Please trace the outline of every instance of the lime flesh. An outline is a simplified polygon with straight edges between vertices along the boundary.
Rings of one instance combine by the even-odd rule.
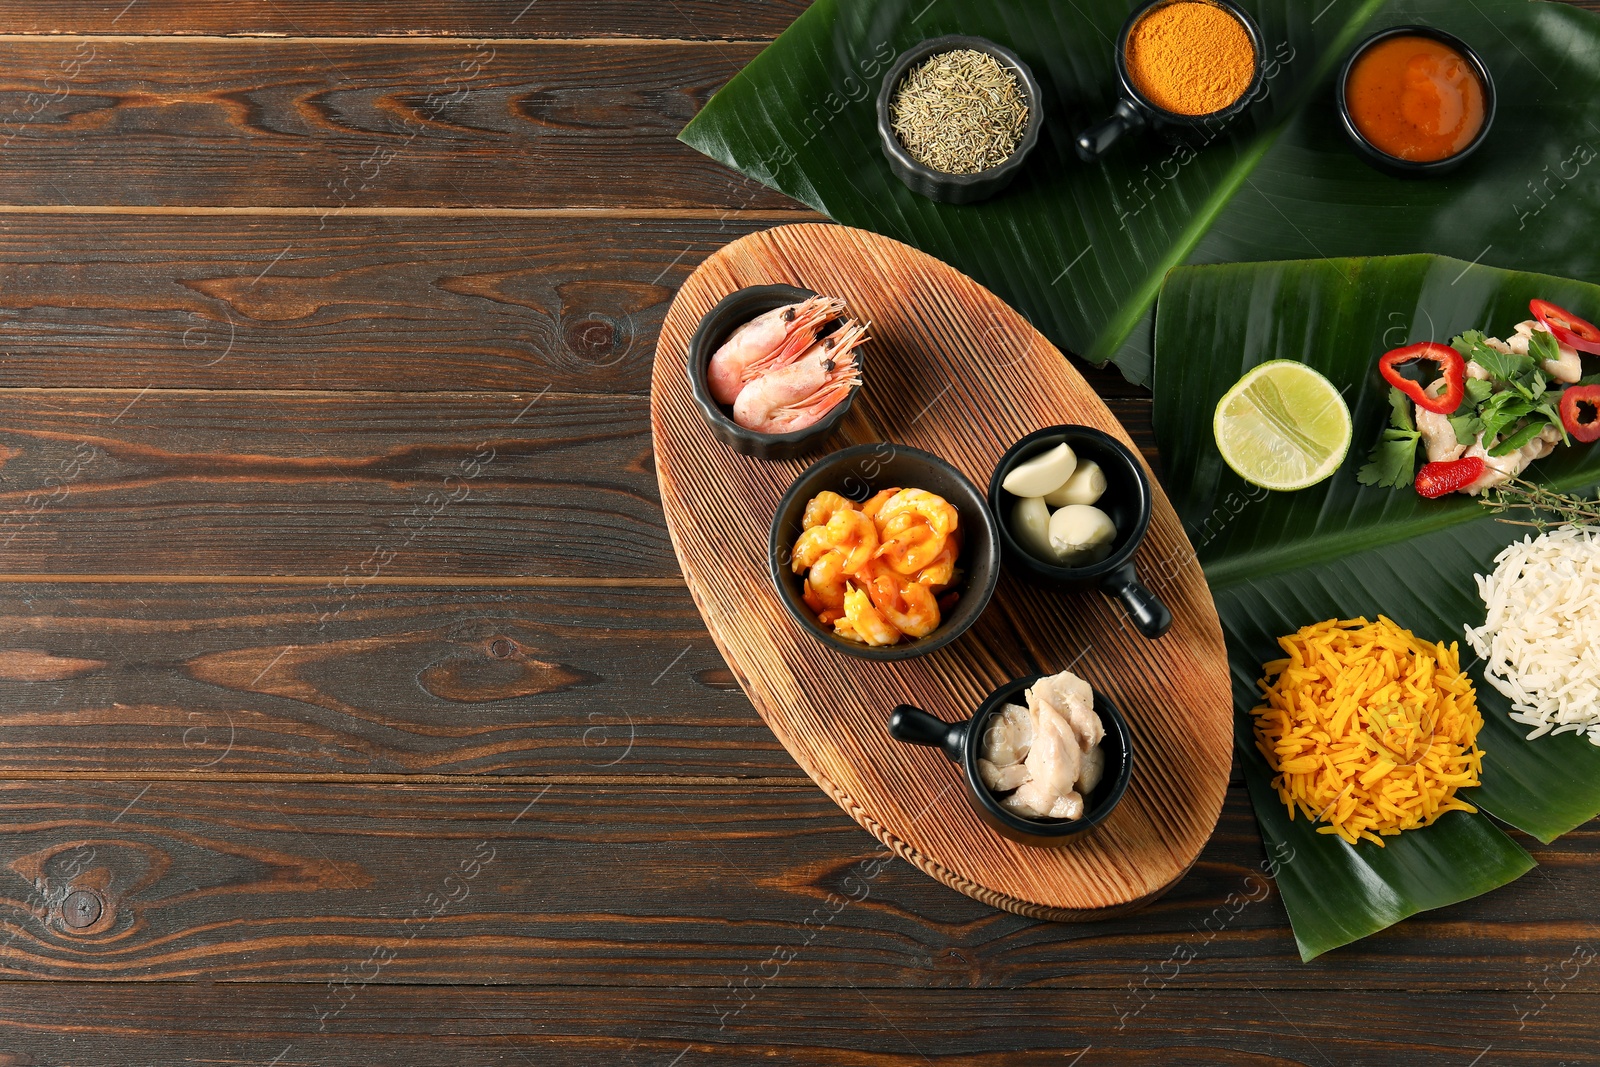
[[[1302,489],[1327,479],[1346,457],[1352,434],[1351,414],[1338,389],[1324,376],[1304,364],[1290,360],[1274,360],[1251,369],[1219,400],[1214,417],[1214,434],[1220,453],[1231,468],[1251,484],[1272,490],[1287,491]]]

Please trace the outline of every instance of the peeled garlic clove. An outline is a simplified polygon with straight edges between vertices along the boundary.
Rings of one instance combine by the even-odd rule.
[[[1098,562],[1109,555],[1117,533],[1114,523],[1106,513],[1094,506],[1073,504],[1062,507],[1051,516],[1048,529],[1049,539],[1055,555],[1064,564],[1070,566],[1084,566]]]
[[[1011,514],[1011,526],[1013,534],[1024,550],[1044,561],[1051,562],[1055,560],[1056,554],[1051,542],[1049,531],[1051,520],[1050,512],[1041,497],[1024,497],[1017,502]]]
[[[1002,481],[1002,487],[1008,492],[1020,497],[1042,497],[1061,488],[1073,475],[1077,463],[1075,455],[1068,445],[1063,443],[1014,467]]]
[[[1071,476],[1059,489],[1044,495],[1045,502],[1049,507],[1058,508],[1070,505],[1094,505],[1105,491],[1107,483],[1104,473],[1098,463],[1092,460],[1083,460],[1078,462]]]

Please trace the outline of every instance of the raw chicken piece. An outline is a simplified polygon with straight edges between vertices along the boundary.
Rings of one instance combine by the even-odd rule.
[[[1429,462],[1450,461],[1461,457],[1468,447],[1460,443],[1448,417],[1417,406],[1415,413],[1415,423],[1422,436]]]
[[[1103,727],[1093,708],[1093,691],[1088,682],[1067,671],[1041,680],[1028,690],[1026,694],[1030,711],[1046,706],[1069,723],[1081,749],[1088,749],[1098,744],[1103,736]]]
[[[1102,779],[1105,765],[1105,750],[1097,746],[1085,752],[1077,785],[1077,792],[1085,796],[1091,795]]]
[[[1546,374],[1558,381],[1565,383],[1577,382],[1582,376],[1580,354],[1568,345],[1558,342],[1559,359],[1542,361],[1541,365]],[[1515,333],[1506,341],[1506,348],[1518,355],[1529,355],[1529,342],[1534,332],[1549,333],[1548,327],[1536,320],[1527,320],[1515,326]]]
[[[991,792],[1000,793],[1016,789],[1028,781],[1029,773],[1024,763],[1014,763],[1001,767],[981,757],[978,761],[979,774],[984,784]]]
[[[1046,703],[1040,702],[1036,708],[1030,707],[1036,719],[1033,743],[1025,762],[1030,778],[1001,803],[1008,808],[1030,818],[1047,817],[1058,801],[1073,791],[1081,768],[1082,754],[1078,740],[1069,722]],[[1030,690],[1030,705],[1034,702]]]
[[[1028,708],[1009,704],[992,717],[984,733],[977,773],[985,786],[1000,798],[1001,805],[1025,818],[1078,819],[1084,815],[1085,799],[1103,777],[1105,759],[1099,744],[1104,735],[1104,727],[1094,710],[1094,691],[1087,682],[1067,671],[1039,681],[1026,692]]]
[[[1048,814],[1048,818],[1059,819],[1076,819],[1082,816],[1084,807],[1083,798],[1078,792],[1074,791],[1056,799]]]
[[[1519,450],[1497,457],[1490,456],[1484,447],[1481,432],[1474,444],[1465,451],[1464,456],[1476,456],[1483,459],[1487,468],[1479,478],[1460,490],[1474,495],[1486,489],[1505,483],[1518,475],[1533,462],[1549,454],[1561,439],[1560,431],[1553,426],[1546,425],[1539,434]]]
[[[1020,764],[1028,754],[1032,741],[1034,727],[1030,712],[1025,708],[1014,704],[1007,705],[991,718],[984,735],[982,757],[998,769]]]

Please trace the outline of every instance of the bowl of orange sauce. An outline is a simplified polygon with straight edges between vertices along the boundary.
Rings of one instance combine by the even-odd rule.
[[[1432,176],[1448,172],[1464,163],[1485,140],[1495,115],[1495,92],[1491,75],[1479,55],[1457,37],[1432,27],[1412,25],[1385,29],[1358,45],[1346,62],[1338,80],[1338,108],[1342,126],[1362,157],[1379,169],[1399,176]]]

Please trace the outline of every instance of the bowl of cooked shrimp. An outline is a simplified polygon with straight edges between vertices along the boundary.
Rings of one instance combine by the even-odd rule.
[[[935,455],[899,444],[882,442],[852,446],[827,455],[799,476],[781,500],[774,515],[769,544],[770,571],[781,602],[798,625],[818,641],[842,653],[880,661],[899,660],[927,654],[952,642],[973,624],[989,602],[998,581],[1000,548],[997,530],[982,493],[962,472]]]
[[[840,425],[863,381],[862,345],[869,324],[850,318],[843,300],[787,285],[745,287],[723,298],[702,320],[688,346],[688,376],[695,399],[715,436],[734,451],[762,459],[790,459],[817,447]]]

